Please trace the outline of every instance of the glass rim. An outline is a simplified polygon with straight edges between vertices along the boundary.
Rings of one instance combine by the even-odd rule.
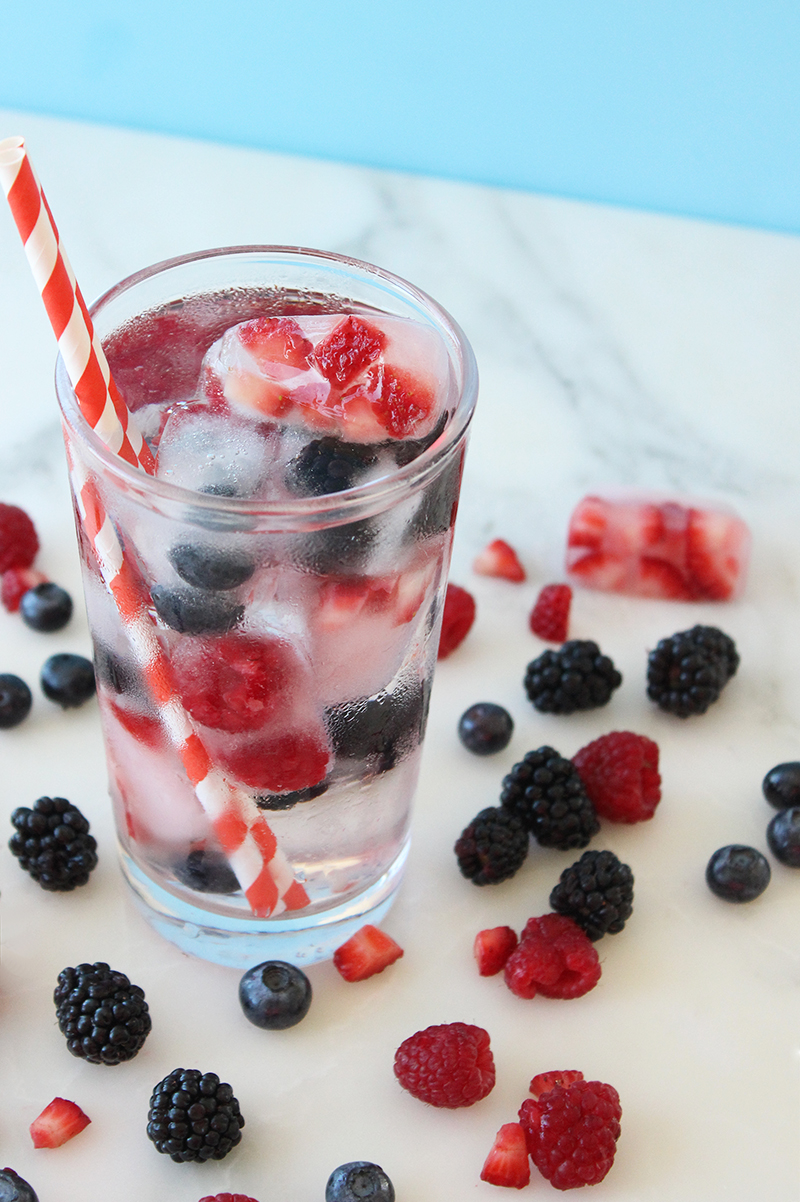
[[[56,393],[65,422],[103,468],[127,488],[174,504],[191,505],[196,512],[236,514],[287,520],[325,516],[337,525],[350,510],[362,511],[365,517],[386,507],[397,493],[404,493],[432,478],[465,438],[477,401],[478,373],[475,357],[466,335],[448,311],[423,290],[396,274],[363,260],[333,252],[292,245],[250,244],[206,249],[163,260],[132,273],[113,285],[88,307],[92,317],[123,294],[150,279],[199,261],[220,258],[242,259],[266,256],[273,259],[286,256],[299,262],[321,260],[324,266],[349,268],[358,275],[388,284],[394,294],[413,300],[433,321],[445,341],[449,359],[460,371],[458,402],[452,417],[441,434],[412,461],[372,480],[338,492],[277,502],[254,498],[226,497],[198,492],[150,475],[123,460],[104,443],[81,413],[61,355],[57,357],[55,376]]]

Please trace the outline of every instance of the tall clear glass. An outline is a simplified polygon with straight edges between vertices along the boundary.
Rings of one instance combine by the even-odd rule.
[[[405,863],[468,428],[478,392],[474,356],[459,326],[430,297],[396,276],[363,262],[303,248],[239,247],[213,250],[157,264],[124,280],[101,298],[90,311],[117,383],[147,438],[158,446],[159,475],[146,475],[112,455],[83,418],[61,361],[55,374],[72,480],[107,762],[123,872],[150,924],[188,953],[243,968],[274,957],[305,964],[327,957],[364,922],[379,922],[393,900]],[[410,337],[418,362],[396,369],[390,402],[373,405],[376,368],[347,414],[367,412],[367,428],[342,417],[290,405],[272,388],[265,413],[230,406],[209,374],[207,352],[231,327],[285,331],[284,317],[302,328],[370,329],[377,343]],[[169,699],[154,697],[153,668],[133,632],[127,608],[98,569],[95,537],[84,520],[87,482],[113,527],[140,609],[136,615],[152,633]],[[417,369],[434,381],[432,411],[419,436],[405,406],[398,427],[394,403]],[[209,763],[208,777],[197,785],[164,707],[178,707]],[[246,889],[262,855],[281,896],[269,914]],[[229,843],[234,815],[249,828],[250,864]],[[368,426],[377,412],[389,431],[379,438]]]

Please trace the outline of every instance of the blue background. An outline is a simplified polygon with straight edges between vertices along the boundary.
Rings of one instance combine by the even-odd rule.
[[[13,10],[4,12],[0,106],[308,155],[800,232],[800,5],[797,0],[396,0],[159,0],[20,3],[12,0]]]

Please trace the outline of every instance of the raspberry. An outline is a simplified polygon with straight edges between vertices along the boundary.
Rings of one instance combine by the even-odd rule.
[[[42,573],[29,567],[18,567],[7,569],[0,579],[0,600],[4,608],[11,613],[18,611],[22,597],[27,591],[41,584],[47,583],[47,577]]]
[[[622,677],[610,658],[602,654],[597,644],[588,640],[572,640],[564,643],[559,651],[548,650],[528,665],[524,680],[524,686],[529,699],[539,712],[565,714],[595,708],[607,704],[614,690],[622,683]]]
[[[562,872],[559,882],[551,892],[550,905],[556,911],[573,919],[586,933],[593,942],[608,933],[614,934],[621,931],[632,912],[633,892],[633,875],[628,865],[622,864],[612,851],[586,851],[577,862]]]
[[[575,1082],[584,1080],[584,1074],[579,1070],[555,1070],[535,1075],[530,1084],[529,1091],[536,1100],[543,1094],[549,1091],[556,1085],[567,1086]]]
[[[259,638],[235,633],[214,639],[183,639],[175,646],[171,662],[175,684],[185,707],[194,719],[205,726],[231,733],[257,730],[285,704],[288,692],[297,670],[296,656],[290,644],[283,640],[266,636]]]
[[[597,816],[580,777],[572,764],[551,747],[545,746],[527,754],[503,780],[500,800],[503,807],[516,814],[541,845],[566,850],[586,846],[599,829]]]
[[[602,736],[577,752],[572,761],[599,816],[616,822],[633,823],[651,818],[661,797],[661,779],[658,771],[659,751],[657,744],[648,738],[631,732],[619,731]]]
[[[445,597],[441,632],[437,658],[442,659],[447,657],[460,645],[473,625],[476,613],[476,605],[473,597],[465,588],[452,584],[448,584]]]
[[[328,744],[314,731],[291,730],[276,736],[264,736],[241,746],[228,748],[218,754],[219,764],[243,783],[253,788],[277,793],[302,789],[318,784],[325,777],[329,760]]]
[[[454,848],[461,874],[477,885],[496,884],[512,877],[519,869],[527,856],[529,843],[528,832],[522,820],[510,810],[496,807],[488,807],[479,813],[463,831]]]
[[[199,1202],[257,1202],[257,1200],[239,1193],[233,1194],[228,1192],[224,1192],[213,1196],[204,1196]]]
[[[455,1108],[470,1106],[488,1095],[495,1084],[495,1068],[488,1033],[480,1027],[459,1022],[435,1025],[416,1033],[401,1044],[395,1055],[394,1070],[399,1083],[415,1097],[436,1107]]]
[[[568,632],[568,623],[573,592],[568,584],[552,584],[542,587],[529,618],[529,625],[532,632],[543,640],[562,643],[566,640]]]
[[[519,1110],[519,1121],[525,1130],[528,1152],[541,1173],[555,1188],[564,1190],[598,1183],[605,1177],[613,1163],[620,1128],[621,1108],[617,1091],[612,1086],[596,1081],[579,1080],[565,1086],[556,1084],[537,1099],[527,1099]]]
[[[0,573],[5,573],[8,569],[30,567],[39,548],[39,541],[33,524],[26,512],[17,506],[0,503]]]
[[[550,998],[570,999],[582,996],[595,986],[602,973],[597,953],[588,937],[574,921],[559,915],[548,914],[528,920],[519,944],[506,961],[504,972],[506,984],[518,997],[533,998],[537,993]]]

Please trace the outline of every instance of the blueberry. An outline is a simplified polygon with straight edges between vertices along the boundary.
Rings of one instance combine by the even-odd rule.
[[[39,1202],[37,1194],[30,1185],[13,1170],[9,1168],[0,1170],[0,1202]]]
[[[158,616],[166,625],[180,633],[195,635],[210,633],[223,633],[232,629],[244,617],[244,606],[230,603],[227,599],[202,590],[174,588],[156,584],[151,591],[151,597]]]
[[[458,733],[462,743],[470,751],[478,755],[489,755],[505,749],[511,738],[513,731],[513,719],[506,709],[494,703],[485,702],[474,704],[465,711],[459,720]]]
[[[397,686],[394,692],[384,692],[372,698],[362,698],[330,708],[326,713],[326,722],[335,753],[342,758],[369,760],[372,771],[380,773],[391,769],[400,758],[416,746],[424,731],[427,714],[427,697],[425,689],[418,680]]]
[[[790,867],[800,867],[800,806],[794,806],[782,810],[773,817],[767,828],[767,840],[770,850],[781,863]]]
[[[299,803],[315,799],[325,793],[329,787],[327,782],[323,781],[315,785],[279,794],[264,794],[256,795],[254,799],[258,807],[263,810],[278,811],[290,809]]]
[[[0,729],[9,729],[21,723],[30,711],[32,704],[32,694],[26,683],[14,674],[0,674]]]
[[[375,1202],[395,1202],[395,1192],[392,1183],[381,1167],[369,1162],[350,1162],[340,1166],[333,1171],[326,1185],[325,1202],[361,1202],[365,1199]]]
[[[251,577],[255,569],[255,561],[243,551],[234,549],[225,549],[209,545],[188,543],[174,546],[170,551],[168,557],[177,573],[186,583],[203,590],[228,590],[238,587]]]
[[[54,583],[49,582],[38,585],[26,591],[20,601],[19,611],[24,622],[33,629],[42,632],[52,632],[62,629],[70,620],[73,610],[73,602],[68,592]]]
[[[784,809],[788,807],[800,805],[800,762],[788,762],[777,765],[766,774],[762,783],[762,791],[767,801],[777,809]]]
[[[200,848],[190,852],[185,861],[174,867],[175,876],[184,884],[197,891],[207,893],[230,894],[239,891],[240,885],[236,876],[222,855]]]
[[[245,1016],[255,1025],[265,1029],[276,1030],[289,1028],[297,1024],[307,1015],[312,999],[311,985],[306,975],[298,968],[283,961],[269,961],[249,969],[241,979],[239,987],[239,1000]]]
[[[66,708],[79,706],[93,696],[96,688],[94,670],[91,661],[79,655],[68,653],[61,653],[52,656],[45,662],[40,675],[41,688],[48,698]]]
[[[769,863],[761,852],[751,847],[743,845],[728,845],[719,849],[711,856],[706,869],[706,880],[709,887],[716,895],[726,900],[739,903],[753,900],[763,893],[770,881],[771,873]]]
[[[96,642],[94,656],[95,678],[119,695],[135,691],[140,683],[139,672],[133,662],[122,658],[102,644]]]

